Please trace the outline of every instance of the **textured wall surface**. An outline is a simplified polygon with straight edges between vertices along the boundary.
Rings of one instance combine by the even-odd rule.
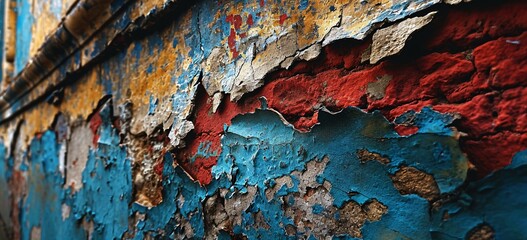
[[[527,2],[520,0],[294,0],[211,0],[189,1],[165,0],[55,0],[49,1],[5,0],[6,11],[3,23],[6,53],[15,48],[13,59],[3,56],[3,87],[0,98],[0,239],[162,239],[166,238],[249,239],[519,239],[527,234],[527,199],[524,193],[527,185]]]

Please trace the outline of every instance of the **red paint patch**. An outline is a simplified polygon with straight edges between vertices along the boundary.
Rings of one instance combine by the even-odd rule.
[[[178,163],[182,166],[185,171],[202,184],[208,184],[212,180],[211,169],[217,163],[217,156],[208,157],[196,156],[201,143],[211,143],[209,152],[214,152],[221,153],[221,147],[220,140],[223,133],[224,124],[230,124],[230,120],[240,113],[251,112],[260,106],[258,99],[243,99],[236,103],[228,101],[228,95],[216,113],[211,113],[212,104],[206,94],[204,89],[200,89],[201,94],[196,101],[196,110],[194,124],[194,132],[197,133],[195,137],[192,141],[188,142],[186,147],[177,152]],[[191,160],[195,158],[193,162]]]
[[[236,30],[239,30],[241,28],[242,20],[241,16],[239,15],[231,15],[233,14],[226,16],[226,21],[230,23]]]
[[[162,161],[158,161],[154,167],[154,171],[157,175],[162,176],[163,172],[163,168],[164,162]]]
[[[226,21],[230,23],[232,27],[231,27],[229,36],[228,37],[228,45],[233,59],[238,57],[239,53],[236,46],[237,30],[240,30],[241,26],[243,22],[242,17],[239,15],[235,15],[231,14],[226,17]],[[245,38],[247,33],[243,33],[239,35],[241,38]]]
[[[43,135],[41,132],[37,132],[35,135],[35,136],[37,139],[41,139]]]
[[[396,125],[394,129],[400,136],[409,136],[414,134],[418,132],[419,128],[414,126],[408,126],[400,125]]]
[[[89,126],[93,134],[93,142],[94,146],[97,146],[98,142],[99,136],[98,130],[102,123],[102,119],[99,113],[97,112],[92,115],[92,116],[89,123]]]
[[[516,133],[505,131],[473,140],[461,139],[462,149],[469,154],[469,158],[476,167],[480,177],[482,177],[491,172],[504,167],[510,163],[512,157],[518,152],[526,149],[527,143],[527,133]]]
[[[507,36],[518,35],[527,29],[527,5],[524,1],[518,0],[516,1],[499,1],[502,3],[490,2],[482,3],[477,6],[473,5],[461,5],[449,11],[442,12],[438,15],[430,28],[433,32],[426,32],[427,38],[424,43],[425,49],[436,51],[446,51],[454,49],[468,49],[491,39],[495,39],[501,36]]]
[[[228,45],[233,59],[238,57],[239,53],[237,50],[236,45],[236,33],[234,29],[232,28],[231,28],[229,37],[228,38]]]
[[[288,18],[287,14],[282,14],[281,16],[280,14],[279,20],[279,24],[282,25],[283,25],[283,24],[286,20]]]

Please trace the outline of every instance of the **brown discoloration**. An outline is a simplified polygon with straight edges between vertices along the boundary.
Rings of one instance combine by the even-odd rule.
[[[236,225],[241,226],[243,219],[243,215],[249,208],[254,201],[254,199],[257,193],[257,187],[249,186],[246,193],[235,192],[231,197],[227,198],[226,195],[228,190],[224,189],[220,189],[219,193],[205,199],[204,210],[204,217],[206,232],[205,239],[216,239],[220,231],[232,232],[234,226]],[[255,220],[254,227],[261,228],[270,228],[260,211],[253,214]]]
[[[470,230],[465,239],[470,240],[494,240],[495,238],[495,233],[493,228],[489,225],[484,223],[485,224],[481,224]]]
[[[281,201],[286,215],[293,220],[294,224],[284,226],[287,236],[307,236],[311,235],[321,239],[331,235],[349,234],[355,237],[362,237],[361,229],[366,222],[379,221],[389,209],[376,199],[371,199],[362,204],[353,201],[349,201],[339,208],[333,205],[334,200],[330,193],[331,184],[326,181],[320,185],[317,181],[317,176],[323,172],[330,159],[326,157],[321,160],[313,160],[308,162],[304,171],[295,171],[289,176],[283,176],[276,179],[276,183],[265,190],[267,201]],[[233,227],[242,224],[243,216],[254,202],[257,191],[256,187],[248,186],[245,193],[235,192],[227,198],[228,189],[220,189],[218,193],[209,197],[204,200],[204,215],[206,239],[215,239],[220,230],[232,234]],[[270,225],[261,212],[250,212],[255,220],[251,227],[259,229],[269,229]],[[297,178],[299,192],[292,193],[279,197],[274,194],[284,187],[290,188],[294,186],[292,177]],[[322,207],[323,211],[313,210],[315,206]],[[334,217],[337,213],[341,217],[337,219]],[[180,201],[184,201],[180,196]]]
[[[342,209],[339,209],[340,216],[339,220],[335,221],[334,226],[336,226],[334,234],[344,234],[346,233],[354,237],[362,238],[362,234],[361,229],[364,224],[368,221],[372,222],[380,220],[383,214],[387,213],[387,207],[381,203],[374,199],[368,202],[361,206],[361,205],[353,201],[351,201],[345,204]]]
[[[162,183],[164,156],[171,148],[168,136],[168,131],[164,130],[163,125],[163,121],[157,122],[157,126],[152,126],[149,132],[142,131],[134,132],[134,128],[132,120],[135,114],[133,110],[133,105],[130,101],[119,105],[121,131],[120,132],[122,142],[127,146],[128,156],[131,158],[132,164],[134,199],[136,203],[150,208],[160,204],[163,200],[162,192],[163,188]]]
[[[27,186],[25,177],[21,171],[15,170],[12,177],[9,182],[9,188],[11,191],[11,206],[13,206],[11,214],[11,217],[13,229],[13,239],[21,239],[21,227],[22,223],[20,221],[20,212],[21,208],[17,207],[22,200],[24,195],[27,193]]]
[[[332,187],[330,183],[325,180],[323,184],[319,184],[316,180],[317,176],[323,172],[329,160],[326,156],[321,161],[315,160],[308,162],[306,166],[306,170],[302,172],[296,171],[291,174],[300,181],[298,186],[299,192],[282,197],[284,204],[286,215],[293,219],[295,226],[290,226],[287,230],[289,235],[301,234],[312,235],[320,239],[330,235],[349,234],[354,237],[362,237],[361,229],[366,222],[378,221],[388,211],[387,207],[375,199],[371,199],[362,205],[353,201],[346,202],[341,208],[334,207],[333,202],[334,200],[330,193]],[[322,212],[313,213],[313,208],[316,204],[323,208]],[[294,202],[288,201],[291,196],[294,198]],[[337,212],[340,217],[337,219],[334,217]]]
[[[224,199],[219,196],[219,193],[205,199],[204,210],[205,214],[204,215],[204,220],[206,231],[206,239],[214,239],[219,231],[227,229],[232,229],[232,223],[229,219],[229,217],[226,212],[224,205]]]
[[[2,61],[3,69],[3,77],[0,90],[3,91],[11,84],[14,72],[14,66],[16,43],[16,30],[17,18],[16,5],[16,1],[10,1],[6,6],[6,13],[4,33],[4,37],[5,57]]]
[[[361,229],[365,222],[367,217],[359,204],[353,201],[349,201],[351,202],[346,203],[340,211],[340,216],[339,220],[336,220],[334,224],[336,225],[335,234],[341,234],[346,233],[354,237],[358,237],[358,238],[362,237]]]
[[[377,153],[371,152],[365,149],[361,149],[356,152],[356,153],[361,163],[365,163],[369,161],[377,161],[383,164],[387,164],[390,163],[390,159],[381,155]]]
[[[129,155],[132,159],[132,166],[134,189],[134,194],[135,202],[146,207],[153,207],[159,204],[163,201],[162,192],[162,170],[164,153],[166,153],[168,144],[166,138],[163,134],[159,134],[147,137],[135,136],[130,136],[127,141]]]
[[[266,222],[265,218],[261,212],[261,211],[256,212],[258,213],[253,214],[253,216],[255,220],[255,227],[257,228],[269,230],[270,229],[270,225]]]
[[[381,203],[376,199],[374,199],[367,202],[362,206],[362,210],[366,213],[366,216],[369,221],[379,221],[383,215],[388,211],[387,207]]]
[[[403,195],[410,194],[416,194],[421,197],[431,201],[438,198],[440,193],[438,186],[434,179],[432,175],[428,174],[417,169],[412,167],[403,166],[394,175],[390,176],[396,189]]]

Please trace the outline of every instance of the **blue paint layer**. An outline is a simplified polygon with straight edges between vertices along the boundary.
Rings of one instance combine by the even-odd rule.
[[[30,56],[29,55],[32,37],[32,30],[34,19],[31,12],[31,0],[17,0],[17,13],[16,36],[16,45],[14,65],[14,75],[18,74],[24,67],[28,61]]]
[[[414,126],[418,128],[418,133],[432,133],[441,134],[449,136],[454,136],[455,133],[452,130],[450,126],[456,118],[456,115],[446,114],[442,114],[432,110],[430,107],[425,107],[419,112],[411,110],[397,117],[394,121],[394,123],[399,124],[404,124],[410,126]]]
[[[166,154],[164,159],[163,178],[163,197],[164,201],[159,205],[150,209],[134,205],[133,209],[146,215],[144,220],[139,223],[138,231],[135,239],[143,239],[146,233],[153,236],[158,236],[159,230],[165,230],[165,236],[171,235],[174,231],[178,231],[178,223],[174,222],[173,218],[175,214],[181,214],[184,220],[191,221],[194,228],[195,237],[200,238],[204,237],[204,226],[202,208],[201,202],[205,199],[206,193],[206,189],[200,186],[198,183],[191,181],[181,168],[174,168],[173,165],[174,160],[170,154]],[[182,202],[178,201],[180,196],[185,200]]]
[[[471,230],[481,225],[486,225],[491,227],[495,231],[494,239],[520,239],[526,236],[527,232],[527,222],[525,218],[527,215],[527,194],[524,189],[527,189],[527,151],[517,153],[514,157],[512,164],[501,170],[497,171],[483,179],[469,184],[468,188],[463,192],[458,200],[445,205],[433,215],[435,225],[432,232],[435,239],[464,239]],[[447,218],[444,217],[448,214]]]
[[[7,160],[7,150],[4,144],[3,140],[0,140],[0,207],[0,216],[5,222],[7,228],[10,228],[12,225],[10,217],[11,211],[11,205],[9,193],[8,179],[10,178],[9,173],[10,172]],[[7,236],[1,235],[6,233],[2,230],[0,230],[0,239],[4,236],[7,240]]]
[[[158,99],[156,98],[152,95],[150,95],[149,103],[149,107],[148,114],[150,115],[154,115],[155,113],[156,107],[157,109]]]
[[[126,152],[124,148],[119,145],[120,141],[118,131],[112,127],[110,111],[110,107],[106,107],[101,110],[100,114],[103,122],[100,128],[100,136],[98,142],[98,147],[96,151],[90,151],[87,164],[82,176],[83,178],[83,188],[77,193],[73,197],[70,201],[74,220],[78,220],[82,217],[92,220],[95,228],[92,236],[97,239],[106,239],[121,238],[123,234],[128,228],[128,223],[129,205],[132,200],[132,185],[130,161],[126,157]]]
[[[374,198],[389,208],[380,221],[366,222],[362,229],[364,239],[395,238],[444,239],[463,237],[473,228],[484,222],[495,228],[497,238],[511,239],[522,235],[527,227],[523,222],[525,198],[521,193],[527,186],[527,150],[517,154],[512,165],[482,180],[470,184],[459,201],[446,204],[429,219],[429,202],[415,195],[401,195],[394,187],[389,176],[401,166],[408,165],[426,171],[434,176],[444,194],[460,186],[464,179],[466,161],[458,148],[456,140],[439,125],[426,132],[407,137],[398,136],[390,123],[378,113],[365,113],[353,108],[337,114],[320,113],[320,124],[308,133],[300,133],[281,121],[277,114],[269,110],[260,110],[255,113],[239,116],[232,120],[232,125],[227,127],[217,165],[213,168],[214,180],[209,186],[203,187],[193,181],[179,168],[174,168],[172,154],[165,154],[163,173],[163,202],[150,210],[133,204],[131,168],[125,149],[119,146],[119,136],[111,124],[110,107],[104,107],[99,114],[103,120],[97,149],[90,151],[83,175],[83,187],[76,193],[62,187],[64,179],[58,169],[59,145],[54,132],[48,131],[31,142],[28,175],[29,186],[27,198],[21,204],[22,239],[30,239],[32,227],[41,227],[41,239],[54,239],[58,236],[86,238],[88,233],[81,225],[82,221],[92,222],[94,226],[92,237],[99,239],[121,238],[126,232],[134,234],[136,239],[152,236],[174,236],[186,230],[173,216],[180,216],[182,220],[190,223],[194,236],[200,238],[205,236],[205,211],[202,206],[206,198],[216,194],[221,189],[229,190],[226,199],[248,193],[248,187],[256,187],[256,193],[248,209],[242,215],[241,223],[233,226],[233,234],[242,234],[250,238],[285,238],[285,225],[295,225],[294,221],[284,213],[284,199],[293,204],[293,195],[299,192],[299,180],[292,175],[292,185],[282,185],[270,200],[265,194],[265,189],[275,186],[279,177],[290,176],[293,171],[305,171],[307,162],[327,157],[329,161],[322,173],[317,176],[317,183],[328,182],[334,206],[339,207],[348,202],[355,201],[361,205]],[[356,153],[360,148],[381,154],[392,160],[385,165],[375,161],[361,163]],[[136,223],[134,232],[129,232],[129,218],[137,213],[144,213],[144,219]],[[429,116],[438,117],[435,121],[421,121],[424,127],[428,123],[450,123],[435,113],[429,112]],[[314,214],[325,214],[327,209],[321,204],[315,204],[312,209]],[[256,213],[260,214],[269,228],[257,227]],[[70,207],[70,214],[63,219],[62,206]],[[0,166],[0,174],[9,175],[8,166]],[[201,147],[204,155],[210,154],[206,144]],[[345,234],[336,239],[354,239]],[[446,211],[450,216],[445,222],[442,217]],[[5,148],[0,148],[0,155],[5,156]],[[338,212],[333,217],[342,218]],[[221,237],[228,237],[224,231]]]
[[[21,213],[21,218],[22,230],[21,235],[22,239],[31,239],[32,228],[41,227],[41,239],[55,239],[57,235],[70,236],[86,237],[86,233],[76,225],[75,221],[68,221],[62,222],[62,204],[67,196],[65,190],[62,188],[63,178],[58,168],[58,157],[60,146],[56,140],[55,133],[51,131],[46,131],[41,138],[35,138],[31,143],[30,151],[31,155],[29,160],[30,166],[28,173],[28,194],[25,200],[22,204]]]
[[[79,191],[74,193],[69,189],[63,189],[64,179],[59,171],[58,163],[60,146],[53,131],[47,131],[39,138],[35,138],[30,144],[30,168],[28,174],[28,195],[21,210],[22,234],[22,239],[31,239],[31,230],[35,227],[41,227],[41,239],[56,239],[59,235],[65,239],[74,238],[85,239],[89,235],[81,225],[82,221],[92,222],[94,226],[92,237],[96,239],[110,239],[121,238],[128,228],[129,205],[131,201],[131,171],[130,162],[126,157],[126,151],[119,144],[119,137],[117,131],[111,127],[110,109],[106,107],[100,113],[103,120],[101,127],[97,151],[90,150],[87,163],[82,175],[83,179],[83,186]],[[69,214],[63,218],[62,211],[63,205],[70,209]]]
[[[332,185],[330,192],[334,199],[333,205],[340,208],[345,203],[352,200],[350,193],[359,193],[371,200],[375,198],[390,209],[381,221],[368,223],[363,227],[363,233],[366,238],[372,239],[388,235],[403,237],[413,236],[422,239],[430,238],[429,228],[431,224],[427,212],[429,207],[427,201],[415,195],[401,195],[394,187],[389,175],[401,165],[413,166],[434,175],[442,192],[448,192],[460,186],[464,180],[466,169],[466,160],[459,150],[456,139],[436,133],[417,134],[411,137],[401,137],[397,135],[392,126],[380,113],[367,114],[353,107],[337,114],[321,113],[319,118],[320,124],[307,134],[297,132],[290,126],[284,124],[276,113],[269,111],[258,111],[254,114],[240,116],[233,119],[222,141],[223,150],[217,164],[213,169],[213,176],[217,179],[235,175],[235,181],[222,188],[243,190],[248,186],[256,186],[260,189],[266,189],[266,181],[290,174],[294,171],[303,171],[307,162],[313,159],[330,158],[322,177]],[[293,223],[281,209],[281,201],[278,197],[268,202],[263,191],[259,189],[251,209],[253,213],[260,211],[270,226],[269,230],[253,229],[250,224],[255,219],[247,219],[240,227],[249,238],[260,236],[264,231],[266,236],[282,237],[285,233],[282,226]],[[391,162],[386,165],[373,161],[361,163],[356,154],[358,150],[364,148],[390,158]],[[410,228],[407,222],[413,222]],[[298,190],[290,189],[292,193]]]

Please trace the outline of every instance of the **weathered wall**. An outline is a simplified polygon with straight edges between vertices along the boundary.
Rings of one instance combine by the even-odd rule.
[[[372,1],[305,0],[199,1],[194,2],[131,0],[41,1],[17,0],[14,71],[0,98],[1,119],[0,132],[0,238],[27,239],[88,238],[96,239],[131,238],[276,238],[455,239],[517,239],[527,234],[525,189],[527,182],[527,10],[527,1],[454,0]],[[4,68],[11,63],[4,56]]]

